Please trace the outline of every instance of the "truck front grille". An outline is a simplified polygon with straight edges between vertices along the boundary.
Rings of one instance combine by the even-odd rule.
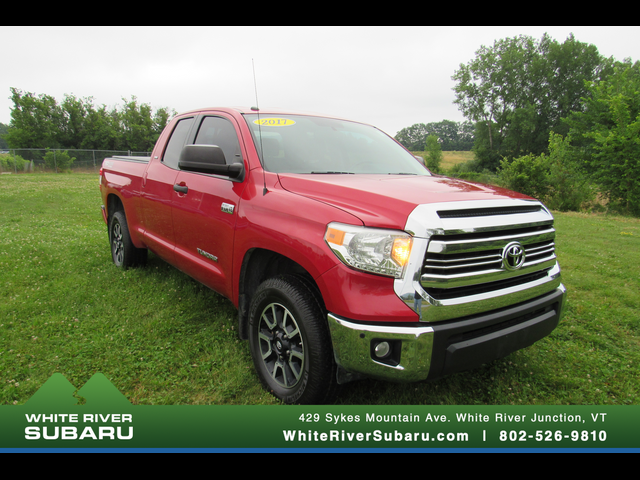
[[[468,233],[461,233],[456,229],[453,234],[434,234],[430,239],[421,273],[421,286],[435,299],[469,296],[477,293],[501,289],[510,286],[529,282],[541,276],[556,263],[555,246],[555,232],[551,220],[537,225],[526,224],[520,227],[512,225],[494,225]],[[524,251],[524,262],[516,268],[509,268],[505,261],[505,249],[512,245],[521,246]],[[501,212],[491,215],[509,215]],[[478,215],[490,215],[483,211]],[[521,209],[518,214],[527,213]]]

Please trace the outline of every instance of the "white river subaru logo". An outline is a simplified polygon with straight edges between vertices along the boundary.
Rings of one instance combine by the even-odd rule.
[[[505,246],[502,253],[503,265],[505,269],[509,271],[513,271],[517,270],[521,268],[525,261],[525,250],[519,242],[511,242]]]

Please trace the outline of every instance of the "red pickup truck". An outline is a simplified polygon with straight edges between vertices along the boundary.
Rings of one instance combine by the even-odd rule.
[[[256,371],[263,385],[285,403],[326,403],[332,400],[340,384],[363,377],[405,382],[429,380],[478,366],[525,347],[549,334],[558,324],[566,297],[555,255],[553,217],[539,201],[513,192],[431,174],[412,154],[383,132],[366,124],[317,115],[214,107],[177,115],[162,133],[150,157],[116,157],[103,160],[100,186],[113,260],[122,269],[144,263],[148,250],[231,301],[238,307],[238,331],[241,339],[248,339]]]

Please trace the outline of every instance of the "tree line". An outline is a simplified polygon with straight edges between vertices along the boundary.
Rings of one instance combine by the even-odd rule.
[[[16,88],[11,88],[11,99],[15,105],[11,111],[11,120],[8,126],[0,125],[1,136],[7,148],[38,148],[151,151],[160,134],[175,112],[165,107],[153,110],[149,104],[141,103],[134,95],[129,99],[122,99],[124,104],[120,107],[95,106],[92,97],[78,98],[73,95],[65,95],[64,100],[59,103],[51,95],[24,92]]]
[[[471,150],[474,144],[474,125],[472,121],[458,122],[447,120],[429,123],[419,123],[402,129],[396,134],[395,139],[409,150],[414,151],[422,151],[426,150],[428,136],[435,136],[443,151],[466,151]]]
[[[627,59],[620,61],[602,56],[595,45],[580,42],[572,34],[562,43],[544,34],[540,40],[525,36],[496,40],[492,46],[480,46],[473,59],[459,67],[453,74],[455,103],[471,125],[474,161],[460,167],[456,173],[469,178],[477,178],[482,172],[497,175],[499,182],[505,186],[541,199],[552,208],[563,210],[576,210],[598,193],[606,198],[610,204],[640,216],[640,63]],[[402,130],[396,138],[410,149],[426,143],[427,135],[438,133],[419,124]],[[439,137],[444,149],[444,137]]]

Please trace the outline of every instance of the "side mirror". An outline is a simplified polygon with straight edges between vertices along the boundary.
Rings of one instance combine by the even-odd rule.
[[[227,176],[234,179],[241,179],[244,173],[244,166],[242,163],[226,164],[224,153],[220,147],[213,145],[192,145],[184,146],[177,166],[182,170],[210,174]]]
[[[414,157],[424,166],[426,166],[425,163],[425,161],[423,157],[421,156],[415,155]]]

